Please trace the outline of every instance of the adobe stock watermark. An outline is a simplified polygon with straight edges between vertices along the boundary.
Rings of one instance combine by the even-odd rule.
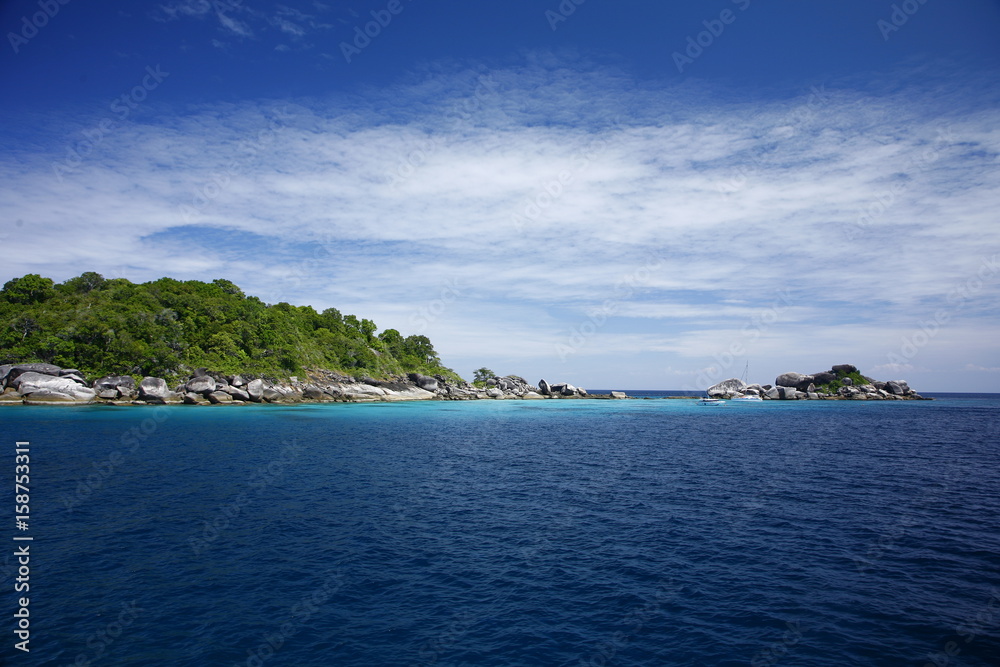
[[[648,284],[653,274],[664,266],[664,259],[658,255],[651,255],[642,267],[618,280],[615,284],[613,297],[605,300],[599,307],[589,312],[586,320],[571,328],[564,342],[560,342],[555,345],[555,350],[561,361],[565,362],[568,356],[576,353],[605,326],[609,318],[616,314],[624,301],[628,300],[642,287]]]
[[[575,13],[578,7],[586,2],[586,0],[562,0],[555,10],[545,10],[544,15],[552,31],[556,31],[560,23],[567,21],[569,17]]]
[[[103,488],[116,471],[125,464],[129,456],[134,455],[168,418],[170,409],[163,405],[152,408],[151,414],[136,425],[123,432],[119,439],[119,444],[122,449],[116,449],[103,459],[98,461],[91,461],[91,469],[86,476],[79,479],[71,495],[62,494],[61,499],[66,510],[71,513]],[[146,414],[147,408],[142,408],[142,414]]]
[[[566,190],[589,166],[609,149],[611,142],[606,133],[601,136],[588,142],[586,146],[572,156],[570,166],[554,174],[539,185],[536,190],[517,206],[515,211],[511,213],[510,218],[515,230],[520,233],[530,224],[539,224],[543,212],[551,207],[562,197]],[[621,116],[614,118],[612,132],[620,127]]]
[[[417,652],[419,662],[416,663],[416,667],[422,667],[437,664],[443,655],[454,648],[462,638],[466,635],[480,618],[470,611],[463,611],[454,615],[446,628],[433,638],[423,642]]]
[[[351,43],[343,41],[338,45],[347,63],[351,63],[353,58],[362,53],[392,22],[395,17],[402,13],[405,8],[402,0],[389,0],[384,9],[370,11],[373,20],[367,22],[363,26],[355,26],[353,39]],[[407,4],[413,0],[406,0]]]
[[[316,281],[318,273],[324,269],[328,260],[337,256],[337,251],[341,241],[335,236],[325,233],[314,242],[310,253],[282,275],[280,281],[269,295],[265,294],[270,302],[276,303],[284,301],[287,294],[305,284]]]
[[[27,15],[22,16],[19,33],[7,32],[7,38],[15,54],[19,53],[22,47],[39,34],[60,11],[62,7],[68,4],[72,0],[39,0],[38,5],[40,11]]]
[[[985,633],[992,634],[992,630],[1000,620],[1000,590],[991,587],[990,595],[984,609],[980,610],[974,617],[969,617],[961,624],[955,627],[955,633],[960,641],[952,640],[947,641],[939,653],[928,653],[929,662],[925,663],[922,667],[947,667],[951,662],[951,658],[957,657],[962,651],[962,647],[966,646]]]
[[[898,542],[906,536],[907,531],[918,524],[916,513],[920,505],[927,502],[933,502],[939,494],[946,493],[949,489],[954,475],[948,475],[942,482],[924,489],[916,505],[905,512],[888,528],[882,531],[878,537],[865,548],[864,556],[850,556],[858,572],[864,573],[874,568],[880,560],[896,547]]]
[[[442,116],[449,121],[451,130],[457,129],[461,123],[468,121],[478,112],[482,110],[487,100],[498,95],[497,83],[490,74],[477,76],[475,89],[470,97],[452,103]],[[441,148],[444,143],[445,132],[432,134],[407,153],[405,157],[399,160],[394,171],[386,176],[386,182],[391,188],[395,189],[411,177],[421,167],[426,165],[431,156]]]
[[[746,345],[757,340],[781,319],[782,315],[794,304],[790,292],[787,288],[777,293],[774,301],[767,307],[752,316],[748,322],[740,329],[740,337],[732,342],[724,351],[714,354],[713,358],[717,364],[702,370],[697,377],[694,384],[682,387],[684,391],[703,391],[723,379],[722,375],[735,366],[737,360],[746,354]]]
[[[86,647],[95,653],[83,652],[77,655],[73,663],[73,667],[87,667],[104,657],[115,642],[138,618],[145,609],[137,606],[137,600],[122,603],[122,609],[116,617],[105,625],[89,635],[85,643]]]
[[[84,139],[72,143],[66,147],[66,156],[62,162],[52,162],[53,173],[61,184],[66,176],[72,174],[81,166],[85,158],[92,154],[97,147],[112,133],[120,127],[148,96],[154,90],[171,74],[161,70],[161,65],[154,66],[147,66],[140,83],[111,101],[108,107],[113,117],[105,117],[92,127],[81,131]]]
[[[421,334],[448,309],[448,307],[463,295],[462,291],[463,287],[457,278],[451,278],[443,285],[437,298],[419,307],[418,311],[409,318],[410,324]]]
[[[930,319],[918,321],[918,329],[909,335],[903,337],[898,351],[887,353],[888,365],[898,367],[906,367],[913,358],[936,337],[942,328],[946,325],[982,290],[989,280],[995,277],[1000,270],[997,253],[991,257],[983,259],[978,269],[974,275],[952,288],[946,298],[951,307],[937,310]]]
[[[892,34],[900,30],[919,10],[928,0],[905,0],[898,4],[892,4],[890,8],[892,10],[888,20],[884,19],[880,19],[876,22],[876,26],[882,35],[885,42],[887,42]]]
[[[244,138],[236,144],[236,149],[240,156],[226,163],[221,170],[213,172],[206,181],[197,187],[189,202],[178,206],[178,211],[185,223],[189,224],[224,192],[231,184],[234,178],[238,177],[246,171],[250,162],[275,141],[279,129],[285,127],[284,121],[292,117],[286,113],[287,107],[275,111],[275,117],[268,119],[267,126],[248,138]]]
[[[245,661],[236,663],[234,667],[260,667],[297,634],[301,631],[304,625],[344,586],[344,576],[342,568],[338,567],[326,572],[322,584],[312,591],[303,596],[289,608],[285,616],[275,620],[274,629],[261,637],[261,641],[255,648],[245,650],[248,656]]]
[[[294,440],[282,448],[279,457],[264,466],[260,466],[256,472],[250,476],[247,482],[247,490],[240,493],[229,503],[220,507],[218,512],[212,520],[202,520],[203,526],[200,537],[191,537],[187,540],[195,555],[200,555],[205,551],[220,537],[221,533],[231,526],[231,522],[242,514],[243,510],[263,495],[266,489],[282,479],[286,468],[295,461],[304,448]]]
[[[615,632],[610,638],[599,645],[596,650],[585,658],[581,658],[578,664],[584,667],[604,667],[616,657],[619,651],[627,646],[648,624],[654,617],[663,613],[662,605],[676,597],[679,588],[672,578],[660,580],[652,596],[652,600],[634,608],[623,618],[620,624],[624,628]]]
[[[790,649],[796,646],[800,641],[803,635],[803,631],[799,622],[786,622],[787,629],[780,640],[774,642],[767,647],[757,652],[753,657],[750,663],[752,667],[770,667],[776,664],[789,653]]]
[[[858,211],[854,224],[844,229],[848,240],[853,240],[865,234],[879,218],[885,214],[910,188],[913,183],[912,179],[894,183],[876,196],[874,201]],[[956,140],[948,127],[937,131],[934,143],[910,159],[904,167],[906,171],[916,175],[926,172],[938,158],[945,148],[951,145]]]
[[[731,9],[727,8],[722,10],[717,18],[701,21],[706,30],[698,32],[695,36],[689,35],[687,39],[687,45],[683,52],[673,51],[672,58],[679,73],[683,74],[685,67],[691,65],[704,54],[705,50],[711,47],[723,33],[728,25],[732,25],[739,15]],[[741,12],[746,11],[751,6],[751,0],[730,0],[733,4],[737,6]]]
[[[817,112],[828,104],[831,98],[823,84],[819,86],[811,86],[807,102],[797,106],[779,120],[778,126],[790,126],[798,128],[816,116]],[[751,156],[748,165],[741,165],[735,170],[736,174],[724,182],[716,184],[716,188],[725,198],[744,188],[751,178],[759,173],[764,167],[762,158],[767,152],[762,148],[758,148]]]

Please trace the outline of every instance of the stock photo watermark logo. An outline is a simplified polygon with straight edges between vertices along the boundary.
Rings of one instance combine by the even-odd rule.
[[[940,652],[926,654],[929,661],[922,667],[946,667],[951,663],[951,659],[961,654],[963,646],[967,646],[984,633],[990,633],[999,621],[995,613],[1000,614],[1000,590],[991,587],[990,595],[984,609],[980,610],[975,616],[966,618],[964,622],[955,627],[955,633],[960,641],[950,640],[945,643]]]
[[[115,642],[138,618],[145,609],[137,606],[137,601],[122,602],[122,610],[116,618],[92,633],[85,642],[87,649],[94,651],[93,655],[85,652],[77,655],[73,663],[73,667],[87,667],[101,659]]]
[[[424,333],[432,322],[437,320],[447,309],[449,305],[453,303],[463,295],[459,281],[453,278],[446,282],[441,289],[439,297],[420,307],[417,312],[410,317],[410,324],[416,329],[417,333]]]
[[[937,135],[933,144],[910,159],[904,166],[905,173],[909,176],[908,180],[895,182],[884,191],[876,195],[873,201],[858,211],[855,223],[844,230],[849,242],[865,234],[874,224],[883,215],[900,200],[913,184],[913,177],[926,172],[940,156],[944,149],[951,146],[956,139],[948,127],[937,131]]]
[[[542,213],[556,203],[580,174],[584,173],[591,164],[608,150],[612,143],[606,135],[590,141],[587,146],[572,156],[570,168],[562,170],[542,182],[509,216],[516,232],[521,232],[530,224],[540,224]],[[614,118],[612,131],[620,127],[621,116]]]
[[[652,596],[652,600],[630,610],[620,622],[624,629],[617,631],[607,640],[601,643],[596,650],[585,658],[581,658],[578,664],[584,667],[603,667],[607,665],[617,656],[619,651],[626,647],[637,635],[643,631],[651,620],[664,613],[663,604],[675,598],[679,590],[679,585],[671,578],[660,580]]]
[[[389,26],[395,17],[402,13],[405,8],[401,0],[389,0],[384,9],[370,11],[373,20],[366,22],[363,27],[355,25],[353,39],[350,43],[342,41],[339,47],[347,63],[350,64],[355,56],[359,55],[381,34],[383,30]],[[413,0],[406,0],[407,4]]]
[[[247,657],[245,661],[238,663],[233,667],[260,667],[296,635],[313,616],[320,611],[320,606],[325,604],[344,586],[342,569],[338,568],[325,572],[325,578],[322,584],[310,593],[303,596],[287,610],[286,617],[275,623],[275,629],[263,635],[259,644],[254,648],[246,650]]]
[[[653,255],[640,268],[617,281],[614,287],[614,297],[605,300],[597,309],[590,312],[586,320],[571,328],[565,340],[555,345],[555,350],[561,361],[565,362],[569,355],[575,354],[607,324],[608,320],[618,312],[623,302],[634,296],[637,290],[648,284],[654,272],[660,270],[664,264],[664,259],[658,255]]]
[[[453,616],[448,626],[437,636],[424,642],[417,651],[419,661],[415,667],[422,667],[437,664],[448,651],[455,648],[462,639],[480,619],[477,615],[470,611],[462,611]]]
[[[789,653],[790,649],[796,646],[801,640],[803,636],[803,631],[799,622],[786,622],[787,629],[780,640],[773,643],[760,651],[754,655],[751,661],[751,667],[769,667],[776,664],[785,656]]]
[[[794,128],[799,128],[805,123],[814,118],[818,112],[830,102],[831,98],[823,84],[819,86],[811,86],[806,103],[797,106],[779,120],[777,126],[790,126]],[[762,158],[767,152],[764,148],[759,148],[750,156],[749,164],[737,167],[733,176],[727,180],[716,185],[716,189],[725,197],[743,189],[752,177],[758,174],[765,167]]]
[[[715,384],[722,379],[722,375],[734,367],[736,363],[747,351],[746,345],[757,340],[769,330],[793,304],[791,293],[787,288],[777,293],[777,297],[770,306],[753,315],[750,319],[740,330],[740,338],[733,340],[725,350],[714,354],[713,358],[717,364],[701,370],[693,385],[682,387],[686,391],[701,391]]]
[[[672,58],[679,73],[683,74],[685,67],[691,65],[704,54],[705,50],[711,47],[723,33],[728,25],[732,25],[738,16],[732,9],[727,8],[722,10],[717,18],[702,21],[705,30],[699,32],[695,35],[688,35],[686,47],[683,52],[673,51]],[[740,11],[745,11],[751,6],[751,0],[730,0],[733,4],[737,5]]]
[[[567,21],[569,17],[575,13],[578,7],[586,2],[586,0],[562,0],[555,10],[545,10],[544,15],[552,31],[556,31],[560,23]]]
[[[27,15],[22,16],[19,33],[7,32],[7,38],[15,54],[19,53],[22,47],[39,34],[60,11],[62,7],[68,4],[72,0],[39,0],[38,5],[40,11]]]
[[[899,542],[905,538],[909,529],[919,526],[920,522],[917,515],[921,513],[921,507],[927,503],[938,503],[942,501],[942,494],[947,494],[957,475],[953,472],[948,474],[939,482],[923,489],[919,498],[886,529],[881,532],[878,537],[867,546],[864,552],[864,556],[850,556],[856,568],[859,573],[864,573],[876,567],[877,563],[891,551],[896,548]]]
[[[195,555],[200,555],[207,550],[245,509],[264,494],[265,490],[283,478],[286,468],[296,460],[304,447],[295,441],[284,445],[279,457],[265,466],[261,466],[247,481],[247,490],[240,493],[229,503],[220,507],[219,511],[211,521],[203,520],[203,527],[200,537],[191,537],[187,540]]]
[[[132,113],[171,73],[162,71],[158,63],[155,67],[147,66],[140,83],[113,100],[108,107],[113,116],[101,119],[97,124],[81,132],[84,138],[67,146],[65,159],[60,163],[52,162],[53,173],[61,184],[66,176],[72,174],[81,166],[85,158],[92,154],[97,147],[105,141],[106,137],[122,126]]]
[[[905,0],[901,3],[891,5],[890,9],[892,10],[888,20],[884,19],[880,19],[876,22],[876,26],[882,35],[885,42],[887,42],[891,34],[900,30],[919,10],[928,0]]]
[[[152,409],[152,415],[144,419],[137,425],[123,432],[119,439],[119,445],[126,450],[116,449],[101,461],[91,461],[92,472],[79,479],[73,493],[70,495],[62,494],[61,499],[66,510],[71,513],[105,486],[107,482],[126,461],[129,456],[135,454],[141,447],[159,428],[168,418],[168,407],[158,406]]]
[[[286,126],[283,122],[292,117],[287,112],[287,106],[275,112],[276,117],[269,119],[266,128],[260,130],[250,139],[244,139],[237,143],[236,150],[244,155],[230,161],[219,171],[213,172],[205,182],[198,187],[188,203],[179,205],[178,210],[185,223],[190,223],[216,200],[232,183],[233,179],[245,173],[249,167],[249,163],[264,149],[268,148],[276,139],[278,130]]]
[[[487,100],[498,96],[497,82],[492,78],[492,74],[477,76],[476,86],[471,96],[451,104],[443,114],[443,118],[450,120],[452,130],[458,129],[460,124],[473,118],[474,114],[482,110]],[[431,156],[441,148],[445,141],[445,132],[430,135],[411,150],[397,164],[393,173],[389,173],[384,180],[393,190],[413,176],[417,169],[427,164]]]
[[[997,255],[995,253],[992,257],[983,259],[978,269],[974,275],[952,288],[945,299],[952,307],[937,310],[931,318],[919,321],[917,330],[902,338],[898,350],[887,354],[888,365],[898,367],[907,367],[910,361],[937,336],[941,329],[953,319],[984,287],[990,279],[994,278],[1000,271]]]

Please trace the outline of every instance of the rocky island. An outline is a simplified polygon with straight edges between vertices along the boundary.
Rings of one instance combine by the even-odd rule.
[[[833,365],[830,370],[811,374],[792,372],[783,373],[776,378],[773,385],[748,384],[737,378],[727,379],[705,390],[710,397],[728,399],[744,396],[754,396],[766,400],[927,400],[911,389],[905,380],[878,381],[861,374],[856,366],[849,364]]]
[[[379,380],[369,377],[354,377],[328,370],[312,369],[303,377],[294,376],[281,381],[241,375],[227,375],[202,368],[195,371],[187,378],[172,385],[164,378],[148,376],[137,381],[132,375],[111,375],[88,381],[80,370],[42,363],[0,365],[0,404],[55,405],[107,404],[112,405],[186,404],[191,405],[323,402],[386,402],[420,400],[458,400],[509,399],[532,400],[584,398],[627,399],[625,393],[593,394],[567,383],[550,384],[543,379],[535,387],[519,376],[492,377],[480,387],[442,375],[431,376],[415,373]]]

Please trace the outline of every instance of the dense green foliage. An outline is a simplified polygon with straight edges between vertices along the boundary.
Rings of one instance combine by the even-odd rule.
[[[0,292],[0,363],[41,362],[77,368],[92,376],[123,374],[175,377],[200,367],[227,373],[241,373],[279,378],[297,374],[308,368],[322,368],[352,375],[382,377],[407,372],[459,376],[442,365],[429,339],[423,335],[404,336],[390,328],[377,335],[376,323],[331,309],[318,313],[311,307],[280,303],[269,306],[256,297],[246,295],[229,280],[216,280],[211,283],[164,278],[139,285],[124,279],[106,279],[91,271],[59,285],[34,273],[8,281]]]
[[[484,387],[491,378],[495,377],[495,373],[491,370],[485,367],[482,367],[474,371],[473,385],[477,387]]]
[[[837,371],[837,378],[829,383],[816,385],[817,392],[827,392],[835,395],[841,387],[844,386],[843,379],[848,378],[852,381],[853,386],[861,386],[869,383],[869,380],[859,372],[856,371],[848,373]]]

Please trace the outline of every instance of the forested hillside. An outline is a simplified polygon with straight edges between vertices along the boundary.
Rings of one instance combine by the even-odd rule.
[[[281,303],[270,305],[244,293],[229,280],[183,281],[165,278],[142,284],[89,272],[60,284],[33,273],[7,282],[0,293],[0,364],[37,361],[78,368],[90,376],[124,374],[172,377],[202,367],[223,372],[282,377],[299,373],[305,368],[322,368],[350,374],[380,377],[407,372],[456,376],[452,370],[443,367],[428,337],[420,335],[403,336],[393,328],[377,334],[376,323],[331,309],[318,313],[311,307]]]

